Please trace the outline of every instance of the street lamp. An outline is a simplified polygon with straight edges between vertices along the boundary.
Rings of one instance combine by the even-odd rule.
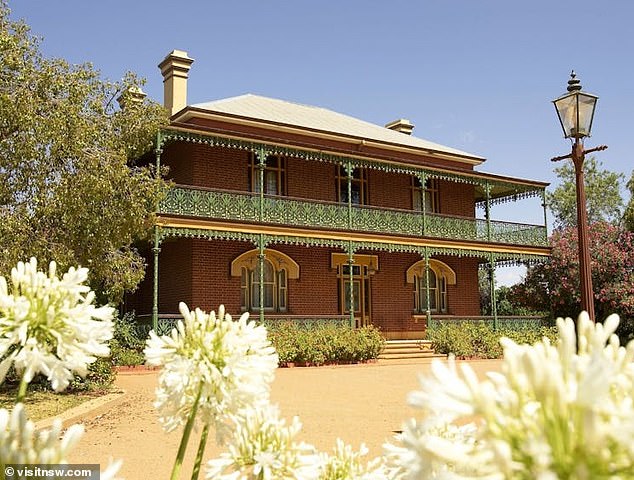
[[[583,144],[583,138],[590,136],[596,103],[599,97],[583,92],[579,81],[573,71],[568,82],[567,93],[561,96],[553,101],[565,138],[570,138],[572,142],[572,150],[570,154],[553,158],[552,162],[570,158],[573,163],[575,171],[578,243],[581,289],[581,306],[588,314],[591,320],[595,320],[591,270],[588,243],[587,211],[585,194],[583,165],[585,154],[606,149],[605,145],[585,150]]]

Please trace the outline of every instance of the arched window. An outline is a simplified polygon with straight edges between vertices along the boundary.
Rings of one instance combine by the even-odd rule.
[[[456,284],[456,276],[454,271],[446,264],[438,260],[430,259],[428,272],[424,260],[418,262],[411,266],[407,271],[407,282],[413,284],[414,302],[414,311],[417,313],[424,313],[428,311],[432,313],[448,313],[447,284]]]
[[[275,250],[265,249],[264,256],[262,276],[260,270],[260,264],[259,250],[255,249],[239,255],[231,264],[231,276],[239,276],[241,280],[241,292],[240,299],[242,311],[254,311],[260,309],[260,299],[262,299],[262,305],[265,311],[274,312],[286,312],[288,308],[288,278],[299,279],[299,267],[296,262],[286,255]]]

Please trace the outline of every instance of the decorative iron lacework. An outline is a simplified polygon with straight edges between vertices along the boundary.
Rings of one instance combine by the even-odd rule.
[[[281,225],[390,234],[466,240],[520,245],[547,246],[546,227],[537,225],[528,225],[471,218],[448,216],[411,211],[352,206],[279,197],[273,198],[262,198],[249,193],[220,191],[177,186],[169,190],[159,207],[159,213],[247,222],[262,222]]]
[[[221,240],[249,242],[257,246],[262,242],[262,246],[267,246],[277,244],[294,245],[308,247],[336,248],[348,253],[351,248],[353,253],[360,250],[367,250],[382,251],[390,253],[416,253],[424,257],[426,250],[429,255],[442,255],[475,258],[482,258],[488,260],[492,255],[497,264],[504,264],[504,262],[517,262],[517,264],[546,261],[545,257],[538,255],[530,254],[487,252],[488,251],[445,247],[431,247],[403,244],[398,244],[363,241],[351,241],[313,237],[287,236],[223,231],[175,227],[159,227],[159,240],[162,241],[167,238],[194,238],[212,240]]]
[[[520,316],[514,317],[499,316],[495,318],[491,316],[485,317],[463,317],[441,318],[434,318],[433,315],[428,325],[428,329],[432,329],[441,328],[442,325],[471,323],[480,324],[493,328],[496,323],[498,328],[507,328],[515,330],[520,330],[529,328],[533,329],[545,326],[550,326],[547,318],[539,317],[524,317]]]
[[[260,236],[257,234],[238,232],[233,232],[214,230],[171,227],[159,227],[158,237],[161,242],[167,238],[193,238],[211,240],[227,240],[249,242],[257,245],[259,241]]]
[[[260,323],[267,327],[268,330],[274,331],[285,323],[290,322],[302,328],[310,329],[319,326],[337,326],[351,328],[350,316],[329,316],[325,315],[321,316],[295,316],[283,315],[265,314],[263,322],[260,322],[254,314],[252,317],[257,323]]]
[[[525,190],[518,185],[507,183],[506,186],[513,188],[517,193],[510,194],[506,196],[488,200],[490,206],[514,202],[525,199],[543,197],[543,193],[544,189],[535,187],[526,186]],[[486,200],[483,200],[476,202],[476,208],[484,210],[486,209]]]
[[[430,179],[437,179],[479,186],[486,188],[490,185],[500,185],[514,188],[515,192],[510,197],[515,198],[524,198],[518,195],[539,196],[544,188],[487,179],[472,175],[454,173],[413,166],[403,166],[366,159],[333,154],[315,150],[304,150],[295,148],[231,138],[165,129],[158,133],[156,147],[157,153],[161,152],[164,145],[172,141],[183,141],[220,147],[251,151],[256,154],[263,151],[265,155],[275,154],[293,158],[338,164],[344,166],[350,162],[354,167],[361,167],[393,173],[398,173],[416,176],[423,174]],[[513,200],[504,200],[505,196],[498,199],[492,200],[490,204],[501,203]]]

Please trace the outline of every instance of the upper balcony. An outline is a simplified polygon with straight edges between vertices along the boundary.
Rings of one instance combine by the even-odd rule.
[[[421,236],[446,240],[456,240],[527,246],[544,247],[548,245],[546,226],[496,221],[482,219],[426,213],[411,210],[384,208],[318,201],[282,196],[272,196],[232,191],[178,185],[170,189],[158,209],[159,214],[195,217],[205,219],[247,222],[319,229],[411,236]]]

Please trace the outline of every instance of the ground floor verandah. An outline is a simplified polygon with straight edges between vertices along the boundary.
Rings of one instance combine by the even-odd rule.
[[[148,254],[149,273],[137,293],[127,299],[126,308],[148,318],[156,326],[160,320],[172,321],[178,317],[178,303],[182,301],[192,308],[197,307],[207,311],[217,309],[221,303],[234,317],[248,310],[252,317],[267,322],[288,320],[303,323],[321,321],[337,322],[353,326],[374,325],[389,339],[423,338],[427,326],[434,320],[480,316],[479,268],[487,268],[500,262],[539,260],[539,255],[441,247],[436,245],[423,245],[280,235],[200,229],[164,227],[157,229],[154,248]]]

